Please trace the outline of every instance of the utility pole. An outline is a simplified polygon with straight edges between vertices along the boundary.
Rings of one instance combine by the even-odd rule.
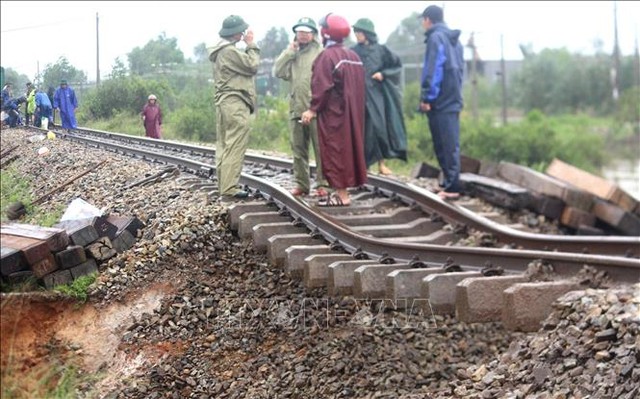
[[[636,31],[635,41],[634,62],[634,85],[640,88],[640,52],[639,48],[638,35]]]
[[[635,41],[634,64],[634,85],[636,91],[640,91],[640,53],[638,41],[638,34],[636,30]],[[640,105],[635,107],[636,113],[636,133],[640,133]]]
[[[477,121],[478,117],[478,94],[477,67],[477,63],[476,48],[474,38],[474,32],[472,32],[467,44],[467,48],[468,46],[472,52],[471,73],[472,97],[472,113],[473,119]]]
[[[96,13],[96,86],[100,86],[100,68],[99,49],[99,16],[97,12]]]
[[[614,10],[614,45],[613,56],[614,60],[611,74],[612,84],[612,95],[614,102],[617,102],[619,98],[619,85],[620,63],[620,52],[618,38],[617,11],[617,2],[615,1],[613,2]]]
[[[501,73],[502,97],[502,118],[503,126],[506,126],[507,122],[507,101],[506,78],[506,71],[504,55],[503,37],[502,33],[500,37],[501,51],[501,70],[500,75]]]

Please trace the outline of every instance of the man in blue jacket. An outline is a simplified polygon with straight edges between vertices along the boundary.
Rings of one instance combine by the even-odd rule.
[[[40,89],[38,89],[35,96],[36,111],[34,115],[34,124],[38,127],[48,128],[48,126],[53,125],[52,109],[52,105],[47,94]],[[47,126],[42,126],[42,119],[43,117],[48,119]]]
[[[73,89],[69,87],[66,80],[60,80],[60,87],[54,92],[53,107],[55,109],[59,109],[62,128],[67,129],[73,129],[77,128],[77,124],[75,116],[75,112],[78,106],[77,98]]]
[[[427,114],[434,147],[438,161],[444,177],[438,195],[443,199],[457,199],[460,195],[459,173],[460,174],[459,116],[463,107],[462,88],[464,62],[463,57],[463,49],[459,40],[460,30],[452,30],[443,22],[443,9],[432,4],[422,12],[422,25],[426,32],[426,50],[421,82],[421,97],[420,110]]]
[[[18,102],[13,98],[12,87],[12,83],[7,82],[3,88],[1,92],[2,100],[2,109],[7,115],[6,123],[9,124],[9,127],[15,127],[19,124]]]

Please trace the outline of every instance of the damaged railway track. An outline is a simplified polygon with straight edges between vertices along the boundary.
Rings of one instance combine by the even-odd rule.
[[[474,310],[474,298],[463,299],[467,291],[455,288],[457,284],[468,279],[469,284],[481,284],[483,292],[500,292],[514,284],[532,281],[532,277],[526,273],[534,265],[554,273],[553,298],[582,284],[605,277],[613,284],[632,284],[640,281],[640,237],[614,236],[568,236],[528,233],[490,220],[457,203],[446,202],[426,189],[370,174],[367,184],[352,192],[352,204],[348,207],[320,208],[314,198],[291,196],[286,186],[291,180],[291,160],[247,153],[240,181],[252,194],[251,199],[228,206],[230,226],[242,239],[253,239],[255,248],[266,252],[272,264],[303,280],[306,288],[326,287],[330,295],[353,295],[357,297],[392,300],[397,307],[399,301],[429,299],[431,311],[450,313],[455,311],[468,321],[489,321],[497,318],[501,310],[485,311]],[[209,198],[217,199],[213,148],[155,140],[113,133],[82,129],[70,132],[56,132],[61,138],[167,165],[163,175],[173,175],[176,169],[194,176],[190,184],[210,191]],[[592,272],[584,275],[585,265]],[[442,291],[440,298],[434,290]]]
[[[403,261],[420,260],[424,262],[445,263],[450,257],[457,263],[482,268],[486,262],[515,270],[522,261],[539,259],[577,264],[608,264],[620,270],[612,276],[624,276],[623,270],[631,270],[631,276],[638,276],[638,258],[640,254],[640,237],[614,236],[567,236],[536,234],[520,231],[489,220],[462,206],[440,200],[437,196],[415,185],[402,183],[392,179],[370,175],[368,184],[354,191],[354,203],[351,207],[317,208],[313,199],[300,199],[289,194],[284,186],[291,176],[291,161],[263,155],[247,154],[240,182],[253,193],[253,202],[260,202],[274,207],[298,226],[304,224],[314,237],[322,236],[325,241],[341,245],[349,253],[359,251],[373,258],[387,257]],[[206,189],[215,186],[214,148],[149,139],[121,134],[84,129],[72,132],[57,132],[60,137],[155,162],[173,166],[212,184],[202,184]],[[484,232],[483,245],[495,248],[469,248],[444,245],[454,236],[463,236],[472,229]],[[557,269],[571,271],[574,267],[563,267],[560,262]],[[447,235],[437,231],[448,225]],[[471,259],[486,256],[480,263]]]

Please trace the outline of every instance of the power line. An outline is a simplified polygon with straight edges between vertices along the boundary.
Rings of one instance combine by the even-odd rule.
[[[60,21],[49,23],[37,25],[21,27],[10,29],[0,31],[0,33],[6,33],[25,30],[37,29],[45,27],[57,25],[66,24],[71,21],[78,20],[81,18],[75,18],[73,19],[66,20],[64,21]]]

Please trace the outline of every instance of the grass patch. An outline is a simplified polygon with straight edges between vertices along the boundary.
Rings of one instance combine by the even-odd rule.
[[[43,290],[43,287],[39,285],[36,277],[32,276],[21,281],[12,283],[5,280],[0,283],[0,292],[15,292],[19,293],[30,292],[36,291]]]
[[[89,127],[93,129],[138,136],[143,136],[146,134],[139,115],[135,115],[122,112],[115,117],[110,119],[102,119],[94,120],[86,124]]]
[[[32,205],[33,199],[33,195],[30,189],[31,185],[31,181],[26,177],[20,175],[13,167],[0,171],[0,185],[1,189],[0,196],[0,203],[1,221],[4,222],[10,221],[6,215],[6,210],[8,206],[16,202],[22,202],[25,206],[27,213],[23,218],[13,222],[26,223],[46,227],[50,227],[57,223],[64,212],[65,206],[61,205],[55,206],[50,209]]]
[[[33,220],[33,224],[45,227],[51,227],[59,222],[64,212],[66,206],[62,204],[53,207],[53,210],[46,210],[40,207],[36,207],[33,209],[33,213],[30,219]]]
[[[94,283],[97,277],[97,273],[93,273],[88,275],[82,276],[76,279],[70,284],[61,285],[54,287],[54,291],[59,292],[66,295],[76,299],[78,302],[83,303],[88,299],[88,290],[89,286]]]
[[[0,201],[1,219],[3,222],[9,220],[6,216],[6,210],[8,206],[15,202],[22,202],[28,211],[32,208],[31,204],[33,200],[32,194],[29,188],[31,186],[31,182],[26,178],[19,175],[13,166],[0,171]]]
[[[119,112],[114,118],[93,120],[83,125],[88,128],[124,134],[141,137],[145,137],[145,130],[140,115],[126,112]],[[181,139],[186,139],[175,131],[180,127],[171,121],[176,117],[172,114],[163,116],[162,134],[162,138],[166,140],[176,140]],[[163,112],[167,112],[163,107]]]
[[[63,399],[78,398],[81,391],[86,391],[98,379],[98,375],[84,374],[78,365],[78,359],[70,352],[62,348],[62,343],[54,339],[43,345],[42,351],[47,351],[46,360],[32,366],[19,364],[17,360],[11,361],[2,371],[2,387],[0,391],[2,398],[23,399],[39,398],[46,399]]]

